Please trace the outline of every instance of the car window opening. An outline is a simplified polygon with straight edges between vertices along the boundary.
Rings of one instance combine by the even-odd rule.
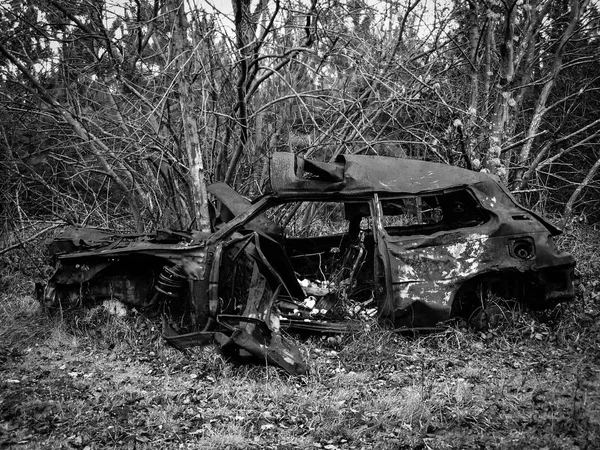
[[[416,234],[429,234],[462,228],[478,226],[487,222],[489,218],[475,198],[466,191],[455,192],[424,196],[410,196],[399,198],[381,200],[383,215],[383,224],[387,233],[392,236],[408,236]]]
[[[316,320],[340,320],[369,318],[375,316],[377,311],[373,295],[373,237],[371,231],[359,228],[362,216],[369,213],[368,203],[318,202],[305,201],[288,203],[267,211],[267,216],[283,228],[283,237],[285,252],[293,268],[294,274],[303,292],[304,298],[296,299],[285,298],[285,292],[280,295],[279,307],[282,313],[282,318],[300,326],[300,322],[309,323]]]

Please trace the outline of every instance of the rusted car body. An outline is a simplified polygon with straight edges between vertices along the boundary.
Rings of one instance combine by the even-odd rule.
[[[552,240],[561,231],[517,203],[503,185],[488,175],[436,163],[376,156],[345,155],[330,163],[309,161],[290,153],[275,153],[271,159],[269,192],[251,203],[224,184],[209,186],[217,204],[212,233],[163,231],[147,235],[123,235],[95,229],[69,229],[51,245],[58,266],[46,289],[45,302],[50,306],[115,299],[144,310],[159,309],[167,316],[179,318],[166,324],[166,337],[176,345],[189,346],[215,338],[225,349],[242,349],[297,374],[306,368],[292,342],[284,338],[283,330],[335,333],[352,330],[362,319],[376,317],[397,327],[430,327],[453,316],[470,317],[492,293],[505,298],[518,300],[534,308],[544,308],[575,298],[575,263],[571,255],[558,251]]]

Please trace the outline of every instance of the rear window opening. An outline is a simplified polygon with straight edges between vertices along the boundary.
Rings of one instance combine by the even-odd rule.
[[[413,234],[432,234],[437,232],[482,225],[489,220],[489,215],[467,190],[433,195],[419,196],[409,196],[398,198],[380,200],[383,214],[382,221],[386,232],[393,236],[407,236]]]

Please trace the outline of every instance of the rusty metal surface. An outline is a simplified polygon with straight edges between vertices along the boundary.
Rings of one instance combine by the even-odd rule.
[[[156,311],[170,318],[163,333],[168,342],[182,348],[215,340],[228,355],[246,355],[281,367],[290,373],[305,373],[307,369],[293,340],[286,338],[284,330],[323,333],[353,332],[373,316],[396,327],[429,328],[453,316],[468,316],[490,292],[540,309],[575,298],[574,258],[556,249],[551,238],[561,230],[518,204],[508,191],[490,176],[440,164],[392,158],[346,155],[331,163],[308,162],[290,153],[275,153],[271,165],[271,192],[252,203],[223,183],[209,188],[221,205],[212,234],[166,230],[148,234],[122,234],[96,229],[69,229],[51,244],[57,270],[49,281],[44,301],[50,307],[115,300],[142,310]],[[348,227],[334,231],[340,220],[329,223],[334,209],[323,208],[323,215],[311,218],[319,223],[317,236],[289,236],[286,228],[299,207],[316,200],[336,203]],[[310,224],[309,213],[318,209],[305,208],[299,221]]]

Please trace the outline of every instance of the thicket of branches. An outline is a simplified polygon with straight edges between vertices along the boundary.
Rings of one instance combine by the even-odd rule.
[[[33,219],[58,219],[73,223],[142,230],[162,226],[203,229],[208,227],[206,183],[224,180],[251,197],[260,193],[265,181],[268,156],[274,151],[292,151],[325,161],[343,152],[388,155],[432,160],[498,174],[526,204],[543,211],[559,213],[565,222],[574,215],[598,221],[600,150],[600,49],[598,8],[591,0],[481,0],[436,2],[423,0],[233,0],[231,5],[214,6],[210,0],[13,0],[0,6],[0,213],[5,231]]]

